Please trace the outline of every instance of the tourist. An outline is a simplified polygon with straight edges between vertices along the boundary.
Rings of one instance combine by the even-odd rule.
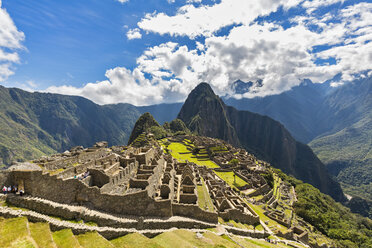
[[[8,194],[7,193],[7,187],[5,185],[2,189],[4,195]]]
[[[24,192],[24,190],[22,188],[20,191],[19,189],[20,196],[23,196]]]
[[[8,193],[11,193],[12,189],[10,185],[7,190]]]

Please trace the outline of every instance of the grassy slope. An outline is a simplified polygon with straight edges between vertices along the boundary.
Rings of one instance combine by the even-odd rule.
[[[115,246],[99,234],[96,232],[89,232],[87,233],[78,235],[76,237],[78,241],[83,248],[111,248]]]
[[[54,248],[56,247],[52,237],[52,234],[50,230],[49,225],[48,223],[29,223],[29,227],[32,238],[33,238],[39,247],[48,248]]]
[[[203,178],[201,178],[202,182],[202,185],[198,185],[197,187],[198,197],[198,203],[199,207],[205,210],[210,211],[214,211],[214,207],[211,199],[207,189]]]
[[[79,242],[78,241],[75,237],[70,229],[65,229],[53,233],[53,239],[56,244],[58,248],[79,248],[80,246]]]
[[[33,240],[29,237],[28,226],[27,228],[28,224],[27,218],[16,218],[12,219],[6,219],[1,221],[0,226],[0,247],[36,247],[36,245]]]
[[[184,230],[177,230],[170,232],[166,232],[155,237],[152,239],[165,248],[172,248],[176,247],[181,248],[206,247],[220,247],[239,248],[239,246],[232,242],[220,236],[216,235],[212,233],[206,233],[200,238],[197,237],[196,233],[190,231]]]
[[[187,161],[192,162],[201,166],[206,166],[209,168],[219,168],[219,166],[212,161],[211,160],[201,159],[198,158],[190,152],[184,144],[178,143],[171,143],[168,147],[172,156],[178,160],[181,161],[189,160]]]
[[[111,240],[111,242],[115,247],[130,248],[144,247],[153,248],[163,248],[163,246],[162,246],[153,240],[146,237],[141,234],[137,233],[133,233],[113,240]]]
[[[234,172],[216,172],[218,171],[214,172],[222,179],[227,182],[230,186],[234,188],[239,187],[241,187],[247,184],[244,180],[237,176],[235,176],[235,182],[234,179]]]

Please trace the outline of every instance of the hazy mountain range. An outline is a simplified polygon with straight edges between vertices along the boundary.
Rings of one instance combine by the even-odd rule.
[[[297,140],[309,144],[328,169],[343,185],[347,193],[362,196],[367,199],[372,199],[372,77],[351,82],[339,87],[331,87],[329,82],[322,84],[315,84],[308,80],[289,91],[280,94],[262,98],[244,99],[237,100],[233,98],[223,99],[226,103],[242,110],[247,110],[271,117],[281,122]],[[239,84],[248,84],[240,81]]]

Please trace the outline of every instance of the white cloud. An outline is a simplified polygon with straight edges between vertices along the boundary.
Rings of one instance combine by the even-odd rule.
[[[196,7],[192,4],[189,4],[179,8],[177,14],[173,16],[169,16],[163,13],[148,14],[138,23],[138,27],[146,31],[162,34],[169,34],[173,36],[189,36],[190,38],[194,38],[198,36],[211,36],[217,31],[224,27],[235,24],[241,24],[248,25],[259,16],[266,15],[274,11],[280,6],[287,8],[293,7],[301,1],[299,0],[292,0],[288,1],[284,0],[263,0],[259,1],[249,0],[220,0],[222,1],[211,6],[203,5]]]
[[[252,22],[257,15],[268,13],[274,10],[282,3],[286,8],[297,2],[285,3],[281,1],[260,1],[254,9],[258,14],[251,14],[250,5],[237,0],[231,1],[223,0],[218,5],[197,7],[186,5],[174,16],[167,16],[163,13],[149,15],[138,24],[141,29],[162,34],[186,35],[192,38],[201,35],[205,36],[205,41],[195,41],[195,48],[169,41],[149,48],[137,59],[137,65],[132,71],[122,67],[118,67],[107,71],[106,76],[108,80],[95,83],[90,83],[81,88],[68,86],[52,87],[46,91],[68,94],[82,95],[100,104],[122,102],[127,102],[137,105],[146,105],[164,102],[172,102],[184,100],[190,90],[202,81],[209,82],[218,95],[231,94],[230,85],[234,80],[252,81],[263,80],[262,87],[255,87],[253,91],[235,97],[247,97],[262,96],[281,93],[299,84],[302,79],[308,78],[316,82],[322,82],[342,73],[341,83],[354,78],[357,73],[372,69],[372,3],[360,3],[346,7],[335,13],[319,17],[310,12],[305,16],[296,17],[291,20],[294,25],[285,29],[277,23],[256,23]],[[215,36],[214,32],[232,23],[241,23],[234,27],[224,36]],[[315,8],[326,5],[324,1],[313,1],[309,8]],[[313,46],[329,45],[319,52],[313,52]],[[337,62],[320,64],[316,61],[333,59]],[[234,16],[232,11],[237,11]]]
[[[123,3],[130,1],[128,0],[117,0],[118,2]]]
[[[2,6],[2,2],[0,0],[0,81],[6,80],[10,75],[14,74],[13,67],[13,63],[18,63],[19,59],[18,50],[24,49],[21,43],[24,39],[24,34],[18,30],[13,21],[7,12]]]
[[[328,6],[334,4],[338,3],[342,3],[346,0],[313,0],[311,1],[303,1],[302,6],[307,9],[307,13],[311,13],[312,12],[320,7]]]
[[[135,29],[131,29],[127,32],[126,36],[127,35],[128,40],[137,39],[141,39],[142,37],[141,32],[140,34],[140,29],[136,28]]]
[[[69,86],[63,86],[57,87],[53,86],[46,89],[47,92],[60,93],[71,95],[80,95],[92,100],[99,104],[106,104],[122,102],[131,103],[137,105],[145,105],[148,103],[159,103],[164,101],[164,92],[167,90],[171,90],[172,82],[167,82],[166,84],[156,85],[153,84],[144,78],[143,73],[136,69],[132,71],[122,67],[118,67],[108,70],[105,75],[109,80],[93,83],[87,83],[84,87],[80,88]]]

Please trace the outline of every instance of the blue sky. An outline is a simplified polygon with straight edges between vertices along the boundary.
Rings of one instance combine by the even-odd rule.
[[[10,87],[20,87],[25,89],[84,96],[100,104],[123,102],[139,105],[183,101],[190,90],[202,81],[209,82],[218,94],[227,94],[237,98],[262,96],[281,93],[297,85],[306,78],[319,83],[342,73],[341,83],[370,73],[372,62],[372,4],[366,1],[315,0],[311,1],[291,0],[222,0],[218,1],[184,0],[159,0],[155,1],[137,0],[96,0],[46,1],[3,0],[1,4],[0,23],[0,84]],[[263,86],[254,85],[250,92],[240,95],[233,92],[231,85],[237,79],[249,81],[263,80]]]

